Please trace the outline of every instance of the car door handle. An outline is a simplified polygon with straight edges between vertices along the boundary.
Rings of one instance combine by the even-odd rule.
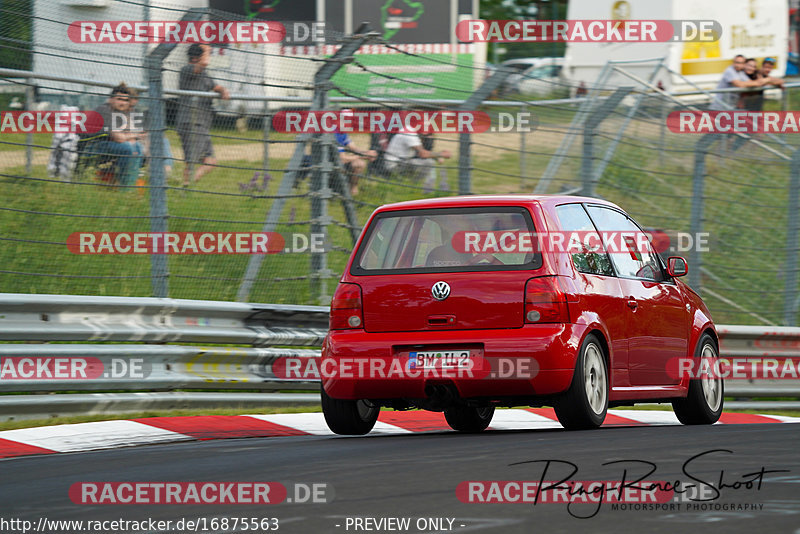
[[[628,307],[635,311],[638,307],[638,303],[633,297],[629,297],[628,301],[627,302]]]

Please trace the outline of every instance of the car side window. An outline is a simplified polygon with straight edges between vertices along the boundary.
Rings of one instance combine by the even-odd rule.
[[[604,242],[610,242],[613,247],[610,254],[611,260],[619,276],[658,281],[664,281],[666,277],[659,260],[644,232],[629,217],[618,211],[610,208],[599,206],[587,206],[588,211],[597,228],[603,235]]]
[[[607,253],[600,242],[598,250],[594,250],[583,244],[585,240],[582,238],[590,232],[595,234],[597,230],[581,204],[567,204],[556,207],[556,213],[560,223],[561,230],[566,234],[572,234],[577,235],[581,251],[571,253],[572,262],[577,270],[584,273],[614,276],[613,270]]]

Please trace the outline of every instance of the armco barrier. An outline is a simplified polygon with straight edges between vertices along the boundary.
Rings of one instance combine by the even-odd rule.
[[[294,380],[283,380],[274,376],[270,364],[280,356],[319,358],[319,351],[300,347],[320,347],[327,330],[328,309],[323,307],[271,305],[168,299],[14,294],[0,294],[0,341],[45,342],[34,344],[0,344],[0,359],[11,357],[84,357],[105,371],[101,375],[86,379],[11,379],[0,382],[0,392],[100,391],[107,390],[240,389],[276,390],[281,389],[318,389],[318,384]]]
[[[17,294],[0,294],[0,341],[17,342],[0,344],[0,361],[12,357],[82,357],[98,363],[104,373],[89,379],[2,379],[0,392],[115,391],[154,391],[196,389],[208,391],[239,390],[318,390],[319,383],[275,377],[271,364],[281,355],[316,359],[327,329],[328,309],[324,307],[241,303],[168,299]],[[718,325],[722,357],[776,357],[800,359],[800,328]],[[769,398],[800,397],[800,380],[727,380],[726,395],[738,398],[764,397]],[[52,403],[57,405],[60,396],[51,394]]]

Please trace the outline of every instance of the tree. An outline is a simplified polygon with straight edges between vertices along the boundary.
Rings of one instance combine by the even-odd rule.
[[[30,70],[32,66],[32,24],[33,0],[0,0],[0,67],[24,70]]]
[[[480,0],[480,18],[488,20],[517,20],[526,19],[559,20],[566,19],[567,7],[567,0],[538,0],[534,2],[530,0]],[[550,56],[563,56],[565,49],[565,43],[545,43],[529,42],[527,43],[490,43],[489,58],[494,57],[494,51],[493,47],[497,46],[507,49],[506,53],[501,56],[501,60],[525,57]]]

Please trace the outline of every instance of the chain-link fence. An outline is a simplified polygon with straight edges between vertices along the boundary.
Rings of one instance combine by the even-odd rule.
[[[790,136],[712,136],[672,132],[667,126],[668,113],[705,105],[704,93],[667,95],[640,76],[628,76],[630,87],[621,91],[601,77],[594,85],[575,87],[557,76],[528,78],[486,68],[473,44],[401,45],[387,42],[364,26],[350,36],[330,31],[309,44],[249,44],[212,47],[207,72],[228,93],[179,90],[180,71],[186,67],[188,46],[103,44],[91,47],[65,38],[70,24],[88,17],[61,3],[17,1],[0,4],[0,58],[7,58],[0,73],[0,109],[93,109],[108,99],[111,88],[122,81],[141,92],[136,109],[145,112],[146,133],[135,179],[121,180],[104,166],[102,150],[86,163],[86,152],[51,134],[0,134],[0,235],[3,263],[0,267],[0,292],[124,295],[319,304],[328,300],[363,223],[376,206],[395,201],[456,194],[503,193],[577,193],[602,197],[620,204],[644,226],[671,236],[671,251],[689,257],[691,285],[707,300],[718,323],[795,324],[797,303],[797,142]],[[426,148],[439,154],[429,174],[404,175],[380,164],[387,139],[378,135],[350,134],[351,146],[341,157],[333,135],[288,134],[274,129],[274,119],[281,111],[344,108],[364,110],[453,109],[486,111],[495,129],[480,134],[434,134]],[[80,255],[68,250],[68,237],[78,232],[165,232],[279,232],[293,252],[274,254]],[[241,20],[237,15],[129,1],[114,2],[119,20]],[[195,124],[214,101],[208,129],[215,165],[199,170],[201,159],[186,156],[183,147],[201,144],[206,129],[180,127],[181,112]],[[32,34],[6,31],[11,20],[32,20]],[[767,99],[766,109],[791,108],[793,94],[786,88],[782,101]],[[535,127],[503,126],[503,120],[533,115]],[[309,236],[325,234],[325,251],[312,251]],[[622,78],[626,65],[609,65]],[[348,165],[348,157],[363,161],[363,167]],[[357,156],[374,149],[379,158]],[[656,60],[653,73],[665,67]]]

